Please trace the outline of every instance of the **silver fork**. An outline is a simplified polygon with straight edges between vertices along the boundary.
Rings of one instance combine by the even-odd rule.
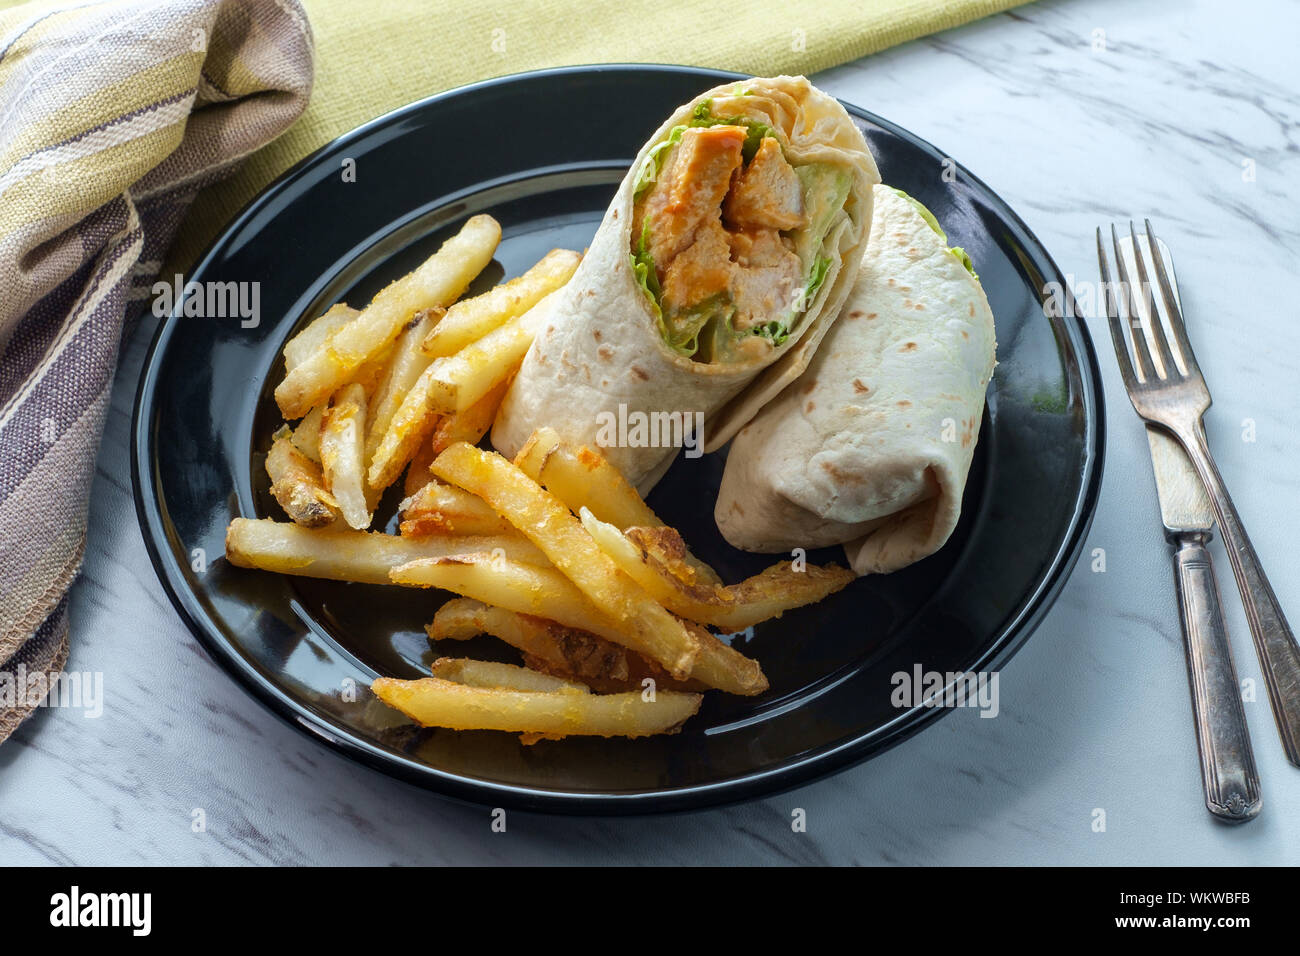
[[[1138,279],[1136,288],[1130,280],[1115,227],[1111,226],[1113,247],[1133,343],[1133,360],[1129,355],[1124,325],[1107,261],[1101,230],[1097,230],[1098,254],[1111,335],[1126,390],[1139,418],[1166,431],[1182,445],[1208,493],[1244,606],[1285,753],[1291,762],[1300,767],[1300,649],[1209,451],[1202,418],[1212,401],[1185,330],[1185,325],[1149,220],[1144,221],[1158,286],[1178,355],[1172,354],[1163,323],[1156,319],[1144,330],[1143,315],[1157,317],[1142,246],[1130,221]],[[1145,311],[1137,307],[1135,288],[1144,296]],[[1156,348],[1155,363],[1147,344],[1148,336]]]

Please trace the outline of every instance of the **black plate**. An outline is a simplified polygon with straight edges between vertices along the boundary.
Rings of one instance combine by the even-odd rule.
[[[1046,251],[1006,204],[961,167],[950,184],[940,176],[946,154],[872,114],[853,107],[886,180],[924,201],[976,263],[996,317],[999,357],[958,530],[942,552],[894,576],[863,579],[824,602],[758,627],[740,647],[761,661],[772,688],[756,700],[713,694],[679,735],[635,741],[578,738],[524,747],[506,733],[421,730],[371,697],[366,687],[375,675],[418,676],[436,655],[421,632],[438,600],[431,592],[315,581],[233,568],[222,558],[224,529],[234,515],[282,517],[268,494],[262,458],[277,420],[269,388],[282,344],[296,326],[341,299],[358,305],[427,256],[470,214],[488,211],[502,223],[504,239],[480,286],[518,274],[552,247],[584,248],[633,155],[671,109],[732,75],[674,67],[637,65],[560,69],[493,80],[430,98],[373,121],[305,159],[257,197],[215,243],[190,276],[196,282],[260,282],[261,324],[245,329],[239,319],[167,318],[153,342],[137,398],[132,436],[137,510],[154,565],[179,612],[215,659],[277,714],[351,757],[446,795],[499,805],[579,813],[677,810],[755,796],[842,768],[903,740],[944,711],[891,706],[891,675],[914,667],[943,672],[995,670],[1020,646],[1058,592],[1078,556],[1096,501],[1102,464],[1101,389],[1095,354],[1080,322],[1045,318],[1040,289],[1062,277]],[[677,463],[649,500],[730,581],[758,570],[767,560],[730,549],[710,517],[723,462],[717,455]],[[499,644],[482,638],[448,651],[508,658]],[[355,162],[355,183],[341,175],[347,160]]]

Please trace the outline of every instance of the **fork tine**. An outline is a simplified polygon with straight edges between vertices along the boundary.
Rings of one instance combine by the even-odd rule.
[[[1098,258],[1109,328],[1124,386],[1129,390],[1136,388],[1138,383],[1129,354],[1125,335],[1122,328],[1122,321],[1115,297],[1102,235],[1101,227],[1097,227],[1096,233]]]
[[[1190,341],[1186,333],[1185,324],[1159,248],[1159,243],[1154,233],[1149,217],[1143,221],[1152,255],[1154,267],[1171,328],[1180,351],[1188,376],[1200,376],[1200,371]]]
[[[1125,289],[1125,306],[1129,320],[1124,323],[1133,344],[1135,363],[1139,376],[1148,381],[1158,378],[1146,341],[1146,337],[1142,330],[1141,316],[1132,294],[1132,283],[1125,264],[1115,226],[1111,224],[1112,242],[1120,284]]]
[[[1130,234],[1142,297],[1145,307],[1144,325],[1149,331],[1150,339],[1154,344],[1167,378],[1176,379],[1182,377],[1174,360],[1167,341],[1163,325],[1152,294],[1150,278],[1145,267],[1144,256],[1132,220],[1130,220]]]

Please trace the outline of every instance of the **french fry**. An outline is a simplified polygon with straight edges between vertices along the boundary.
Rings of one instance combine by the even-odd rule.
[[[431,447],[435,457],[452,444],[461,441],[477,445],[491,426],[512,379],[508,378],[500,382],[478,401],[463,411],[444,416],[434,430]]]
[[[589,694],[591,689],[580,683],[566,680],[515,665],[469,659],[444,657],[435,661],[430,669],[433,677],[464,685],[483,688],[496,688],[526,692]]]
[[[461,412],[472,406],[499,384],[513,376],[518,370],[546,314],[541,304],[508,321],[453,355],[434,360],[425,373],[425,389],[428,407],[445,412]]]
[[[423,442],[431,436],[442,416],[466,412],[516,373],[531,342],[539,320],[535,309],[509,321],[455,355],[434,360],[410,389],[377,447],[367,476],[373,487],[384,488],[393,483]]]
[[[576,269],[581,257],[579,253],[555,248],[524,274],[481,295],[457,303],[448,310],[446,316],[423,339],[423,353],[430,358],[451,356],[511,319],[525,312],[548,294],[566,283]]]
[[[640,737],[674,732],[699,709],[701,695],[659,691],[648,701],[638,692],[607,695],[570,693],[539,693],[467,686],[432,677],[409,681],[381,677],[373,682],[372,691],[377,697],[423,725],[463,730],[474,729],[497,730],[525,735],[526,743],[541,737],[557,738],[571,735]]]
[[[625,636],[619,626],[601,611],[566,577],[552,566],[518,560],[503,552],[471,551],[467,547],[461,551],[440,556],[420,557],[393,568],[390,575],[392,582],[409,586],[439,588],[494,606],[534,616],[544,616],[567,627],[588,631],[625,646],[634,645],[637,639]],[[458,539],[434,539],[471,542],[482,538],[467,537]]]
[[[297,450],[317,464],[320,464],[319,440],[321,423],[325,407],[324,405],[316,405],[299,423],[292,431],[291,442]]]
[[[795,571],[791,562],[782,562],[747,580],[731,587],[689,583],[662,561],[611,524],[599,520],[584,506],[580,515],[583,525],[606,554],[650,595],[675,614],[698,623],[714,626],[733,633],[780,615],[787,610],[819,601],[851,583],[856,577],[851,571],[833,565],[824,567],[811,565],[800,571]]]
[[[266,469],[272,483],[269,490],[291,520],[304,527],[320,527],[334,522],[340,515],[338,503],[325,487],[320,466],[298,451],[292,443],[286,426],[277,433],[266,459]]]
[[[361,313],[295,366],[277,388],[274,396],[286,420],[297,420],[352,378],[354,372],[389,346],[414,314],[424,309],[445,307],[458,298],[491,259],[500,238],[500,225],[488,215],[477,215],[468,220],[461,230],[415,271],[384,288]]]
[[[397,339],[392,356],[377,387],[368,413],[365,455],[367,467],[372,460],[375,451],[407,393],[431,362],[421,351],[421,346],[426,335],[435,328],[443,314],[441,308],[418,312]]]
[[[586,631],[564,626],[556,622],[463,598],[454,598],[441,605],[426,630],[431,640],[466,640],[485,633],[495,636],[521,652],[528,667],[563,679],[577,681],[601,693],[641,689],[646,678],[652,679],[658,687],[677,690],[699,691],[707,688],[698,681],[674,681],[660,665],[618,644]]]
[[[322,419],[319,446],[325,481],[348,525],[359,530],[368,527],[372,516],[367,494],[363,461],[364,429],[367,402],[363,385],[353,383],[342,388],[333,398]]]
[[[358,315],[359,311],[350,307],[345,303],[337,303],[328,310],[310,323],[286,342],[282,352],[287,369],[291,370],[298,365],[313,352],[322,347],[329,338]]]
[[[426,468],[427,483],[401,503],[400,510],[401,519],[400,528],[402,535],[415,536],[434,534],[453,535],[485,535],[518,534],[510,524],[481,499],[459,488],[434,479]]]
[[[460,442],[443,451],[430,468],[436,476],[479,496],[541,549],[568,579],[627,634],[622,643],[633,637],[639,650],[665,666],[676,678],[689,675],[700,644],[677,620],[649,597],[605,555],[565,505],[503,457]]]
[[[228,528],[226,538],[226,557],[233,565],[301,576],[374,584],[391,584],[390,571],[414,561],[442,557],[464,552],[494,554],[509,562],[548,564],[545,557],[526,540],[516,535],[482,536],[432,536],[413,538],[340,528],[306,529],[292,523],[263,519],[234,518]]]
[[[656,527],[664,524],[620,472],[601,455],[586,446],[563,441],[553,427],[538,428],[516,455],[515,462],[523,471],[561,500],[576,514],[586,506],[598,520],[612,524],[623,532],[632,527]],[[687,552],[686,560],[702,583],[721,584],[721,579],[710,566]]]

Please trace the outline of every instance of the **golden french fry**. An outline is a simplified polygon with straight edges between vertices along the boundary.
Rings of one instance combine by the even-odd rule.
[[[375,451],[407,393],[431,362],[421,351],[424,336],[435,328],[443,314],[442,309],[428,309],[417,313],[397,339],[392,357],[386,366],[371,403],[367,420],[365,459],[367,466],[372,461]]]
[[[583,524],[596,542],[617,565],[668,610],[691,621],[720,628],[731,634],[780,615],[787,610],[819,601],[855,580],[854,572],[834,565],[823,567],[812,564],[797,572],[790,561],[782,562],[739,584],[728,587],[687,582],[662,561],[611,524],[602,522],[584,507],[580,515]],[[634,535],[644,529],[633,529]]]
[[[545,316],[544,307],[540,304],[508,321],[453,355],[435,359],[425,373],[424,390],[427,406],[447,413],[464,411],[517,372]]]
[[[586,446],[563,441],[553,427],[538,428],[516,455],[515,462],[523,471],[554,494],[576,514],[586,506],[598,520],[612,524],[623,532],[632,527],[656,527],[664,524],[619,471],[600,454]],[[722,580],[711,567],[688,552],[685,560],[703,583],[719,584]]]
[[[434,534],[487,535],[506,534],[518,534],[510,523],[499,515],[481,499],[459,488],[434,479],[425,467],[425,473],[428,477],[427,483],[400,505],[402,535],[415,536]]]
[[[372,486],[383,489],[395,480],[423,442],[431,436],[442,416],[466,412],[515,375],[532,340],[537,320],[534,309],[508,322],[453,356],[434,360],[410,389],[377,447],[367,475]]]
[[[325,407],[324,405],[317,405],[299,423],[292,431],[291,442],[297,450],[317,464],[320,463],[319,441],[321,424]]]
[[[565,576],[552,566],[518,560],[503,552],[472,551],[466,550],[441,556],[421,557],[393,568],[390,575],[393,582],[409,586],[440,588],[495,606],[534,616],[545,616],[565,626],[591,632],[623,645],[634,643],[636,638],[630,639]],[[467,537],[453,540],[471,542],[478,539]]]
[[[566,283],[576,269],[581,257],[579,253],[556,248],[522,275],[483,294],[457,303],[448,310],[446,316],[423,340],[423,353],[431,358],[446,357],[454,354],[511,319],[525,312],[548,294]]]
[[[424,375],[407,394],[398,410],[394,414],[387,431],[379,441],[372,458],[367,475],[370,486],[377,489],[385,489],[396,480],[423,444],[431,443],[432,435],[442,416],[428,405]]]
[[[516,535],[480,536],[430,536],[415,538],[338,528],[306,529],[292,523],[263,519],[234,518],[228,528],[226,538],[226,556],[233,565],[294,575],[373,584],[391,584],[390,571],[414,561],[458,554],[463,552],[497,554],[505,561],[548,563],[543,555],[526,540]]]
[[[353,383],[342,388],[333,397],[323,416],[319,440],[319,446],[325,483],[337,502],[347,524],[357,530],[369,527],[372,511],[368,502],[363,461],[364,427],[367,403],[363,386]]]
[[[647,595],[605,555],[565,505],[503,457],[460,442],[443,451],[430,468],[436,476],[478,495],[544,552],[554,565],[638,645],[634,647],[664,665],[676,677],[689,675],[700,644],[681,623]]]
[[[329,338],[358,315],[359,311],[350,307],[345,303],[337,303],[319,317],[310,323],[286,342],[282,352],[287,370],[292,370],[313,352],[322,347]]]
[[[461,230],[415,271],[384,288],[361,313],[293,368],[275,391],[276,400],[287,421],[300,418],[353,377],[354,371],[383,352],[394,340],[414,314],[423,309],[446,307],[461,294],[490,261],[500,238],[500,225],[488,215],[477,215],[468,220]]]
[[[580,683],[559,678],[523,667],[501,663],[459,658],[444,658],[435,661],[430,668],[433,677],[464,685],[483,688],[496,688],[526,692],[589,694],[591,689]]]
[[[707,688],[699,681],[674,681],[660,665],[618,644],[584,630],[568,627],[553,621],[464,598],[454,598],[441,605],[426,630],[431,640],[466,640],[482,634],[495,636],[521,652],[528,667],[563,679],[577,681],[601,693],[640,689],[648,677],[659,687],[676,690],[699,691]]]
[[[374,695],[423,725],[465,730],[472,729],[498,730],[527,735],[526,743],[540,736],[556,738],[572,735],[640,737],[673,732],[700,708],[701,695],[659,691],[649,701],[638,692],[606,695],[570,693],[540,693],[467,686],[434,677],[408,681],[380,677],[371,684]]]
[[[430,447],[435,457],[452,444],[461,441],[477,445],[491,426],[497,411],[511,382],[511,377],[499,383],[478,401],[463,411],[444,416],[435,429]]]
[[[298,451],[292,444],[287,427],[277,432],[266,459],[266,469],[272,483],[269,490],[291,520],[304,527],[320,527],[334,522],[340,514],[337,502],[325,487],[320,466]]]

